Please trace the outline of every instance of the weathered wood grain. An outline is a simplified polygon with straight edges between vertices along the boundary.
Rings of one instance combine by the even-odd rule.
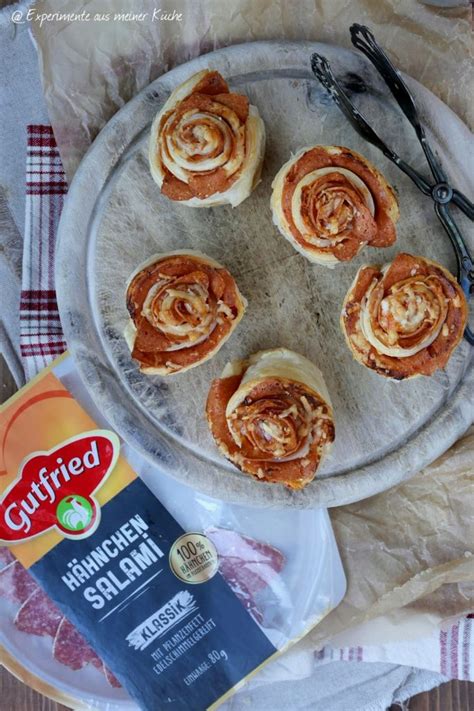
[[[463,681],[452,681],[441,686],[434,690],[417,695],[410,700],[407,705],[407,711],[474,711],[474,683]],[[68,711],[67,707],[50,700],[34,691],[19,681],[4,669],[0,667],[0,711]],[[392,706],[388,711],[400,711],[399,706]]]

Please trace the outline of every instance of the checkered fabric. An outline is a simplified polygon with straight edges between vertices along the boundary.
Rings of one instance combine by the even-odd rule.
[[[339,660],[344,661],[386,662],[430,670],[441,674],[451,679],[467,680],[474,681],[474,615],[469,615],[465,618],[461,618],[447,628],[436,631],[425,638],[418,638],[411,640],[389,643],[382,645],[335,648],[328,646],[316,652],[314,661],[316,665]]]
[[[27,129],[26,190],[26,204],[22,286],[20,310],[20,349],[27,380],[34,376],[53,359],[66,349],[59,316],[54,285],[54,262],[56,233],[65,195],[68,189],[60,157],[51,127],[43,125],[29,125]]]

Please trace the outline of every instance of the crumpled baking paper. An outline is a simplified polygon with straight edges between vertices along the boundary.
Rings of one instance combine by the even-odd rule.
[[[425,5],[415,0],[300,0],[296,3],[279,0],[163,0],[159,3],[145,0],[138,5],[108,0],[42,0],[33,6],[30,20],[33,34],[38,46],[46,102],[67,175],[70,179],[88,146],[110,117],[127,101],[150,82],[173,67],[204,53],[235,43],[267,39],[316,40],[350,47],[349,26],[354,22],[368,24],[399,68],[414,77],[441,98],[467,123],[474,124],[474,107],[470,99],[473,88],[470,11],[468,6],[443,10]],[[74,13],[87,19],[43,19],[52,13]],[[129,12],[141,13],[144,19],[125,19]]]
[[[473,125],[470,7],[466,6],[442,10],[411,0],[301,0],[297,4],[279,0],[161,0],[160,11],[175,19],[154,19],[155,3],[143,0],[139,12],[148,15],[142,19],[125,19],[130,9],[112,1],[87,0],[78,7],[77,0],[45,0],[34,5],[31,26],[38,48],[46,103],[68,177],[72,177],[89,144],[111,116],[144,86],[167,70],[198,55],[230,44],[261,39],[312,39],[351,47],[348,26],[356,21],[369,25],[400,69],[413,76],[446,102],[467,123]],[[392,623],[382,627],[385,642],[401,620],[411,617],[419,625],[432,626],[473,609],[474,569],[472,523],[474,451],[474,429],[470,430],[446,455],[406,483],[370,499],[331,511],[332,519],[348,579],[347,598],[294,649],[314,649],[345,630],[377,617],[388,616]],[[83,19],[43,17],[45,13],[72,13],[83,13]],[[119,18],[113,19],[116,12],[126,13]]]
[[[387,642],[397,640],[397,625],[411,617],[413,636],[420,636],[433,628],[474,608],[473,496],[474,486],[474,426],[448,452],[410,480],[388,491],[360,502],[331,510],[331,517],[348,581],[347,594],[340,606],[330,613],[298,646],[306,648],[317,648],[344,630],[382,616],[388,616],[391,624],[383,625],[383,639]],[[377,644],[381,638],[372,637],[363,644]]]

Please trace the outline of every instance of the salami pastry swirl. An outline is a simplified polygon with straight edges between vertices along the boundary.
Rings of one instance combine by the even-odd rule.
[[[312,480],[319,465],[334,439],[334,426],[331,403],[321,372],[315,365],[302,356],[283,348],[256,353],[247,360],[228,364],[220,377],[212,382],[206,406],[208,424],[221,452],[243,471],[263,481],[281,483],[292,489],[300,489]]]
[[[390,246],[396,239],[395,224],[399,215],[398,204],[392,189],[378,170],[359,154],[347,148],[335,146],[316,146],[299,150],[280,170],[273,181],[271,203],[274,222],[282,234],[299,251],[312,262],[331,267],[342,261],[347,261],[355,257],[366,243],[376,247]]]
[[[139,362],[141,371],[150,374],[169,375],[187,370],[212,357],[229,337],[243,316],[246,303],[230,273],[217,262],[196,252],[178,251],[166,254],[156,255],[139,267],[129,279],[126,296],[126,301],[130,319],[125,332],[125,336],[133,357]]]
[[[217,71],[203,70],[175,89],[152,124],[149,152],[151,173],[163,193],[172,199],[194,207],[206,207],[229,203],[234,207],[246,199],[259,181],[265,141],[265,128],[256,108],[249,104],[248,97],[230,92],[227,83]]]
[[[365,266],[360,269],[345,299],[341,319],[341,326],[354,357],[364,365],[387,377],[400,380],[420,375],[430,375],[446,365],[452,352],[461,339],[467,322],[467,305],[465,297],[454,276],[442,266],[426,258],[400,253],[391,264],[383,266]]]

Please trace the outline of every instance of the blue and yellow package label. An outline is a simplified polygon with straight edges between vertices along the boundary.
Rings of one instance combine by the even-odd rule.
[[[0,536],[95,650],[142,708],[199,711],[210,707],[277,651],[219,572],[219,558],[212,542],[200,532],[185,532],[140,479],[120,453],[120,440],[114,432],[98,427],[51,371],[46,373],[4,405],[0,413]]]

